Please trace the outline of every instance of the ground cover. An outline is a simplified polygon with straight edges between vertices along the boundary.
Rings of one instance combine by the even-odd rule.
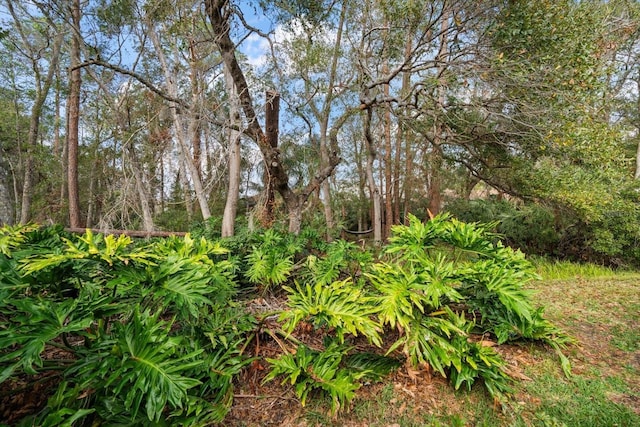
[[[443,218],[396,229],[396,237],[372,265],[373,255],[341,241],[302,253],[304,245],[288,236],[271,232],[226,244],[188,237],[136,244],[122,237],[85,236],[61,238],[57,229],[13,230],[0,236],[0,319],[0,425],[202,425],[259,426],[278,425],[413,426],[424,425],[557,426],[630,426],[639,424],[639,274],[535,260],[535,265],[544,280],[533,280],[535,269],[519,254],[496,244],[487,230]],[[567,376],[558,354],[565,330],[575,341],[562,350],[572,364],[573,375]],[[237,280],[244,278],[243,287],[237,294]],[[535,307],[546,307],[544,316]]]
[[[312,400],[304,409],[295,398],[290,387],[279,387],[271,383],[267,387],[259,385],[236,401],[228,419],[229,425],[240,426],[264,425],[319,426],[417,426],[633,426],[640,425],[640,276],[627,273],[618,274],[588,266],[596,277],[576,277],[559,280],[542,280],[531,283],[530,288],[536,291],[535,301],[547,307],[547,317],[568,332],[576,341],[567,352],[572,364],[572,377],[566,377],[560,369],[555,352],[543,345],[529,344],[501,346],[498,350],[508,362],[508,370],[515,380],[513,393],[508,403],[503,406],[498,405],[478,386],[470,392],[454,392],[444,379],[425,371],[409,373],[405,370],[400,370],[383,381],[362,388],[349,411],[332,417],[327,400]]]

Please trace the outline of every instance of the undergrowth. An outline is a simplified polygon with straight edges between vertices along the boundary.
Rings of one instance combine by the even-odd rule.
[[[187,237],[135,242],[126,236],[66,235],[60,228],[28,226],[4,227],[0,234],[0,384],[24,376],[35,378],[46,372],[58,372],[59,384],[43,410],[24,419],[20,425],[206,425],[223,421],[232,404],[234,379],[252,360],[247,350],[257,332],[260,314],[251,315],[237,296],[240,289],[284,295],[287,307],[278,314],[285,341],[282,356],[266,359],[271,369],[265,379],[290,383],[303,406],[312,392],[328,395],[333,413],[347,408],[363,383],[380,380],[404,364],[413,369],[425,366],[449,379],[454,389],[469,389],[479,381],[494,399],[507,401],[511,380],[494,345],[520,340],[539,340],[556,348],[568,373],[568,363],[560,351],[570,339],[543,317],[543,310],[534,308],[525,284],[538,276],[521,252],[502,246],[487,226],[468,224],[441,215],[424,224],[412,216],[409,226],[395,226],[391,240],[378,257],[345,240],[325,244],[310,231],[294,236],[270,230],[223,240]],[[322,348],[310,347],[294,337],[299,326],[308,325],[325,338]]]

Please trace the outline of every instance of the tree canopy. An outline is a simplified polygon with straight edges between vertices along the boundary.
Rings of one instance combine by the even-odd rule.
[[[107,229],[186,230],[203,220],[214,234],[221,218],[225,235],[232,235],[236,221],[270,227],[284,221],[294,234],[307,224],[324,230],[329,239],[345,230],[364,233],[371,229],[374,241],[385,241],[393,224],[404,223],[409,213],[424,219],[443,210],[472,219],[478,204],[498,199],[496,219],[529,212],[532,205],[549,213],[558,255],[614,262],[637,262],[640,213],[638,209],[639,85],[639,4],[635,1],[547,1],[523,2],[451,0],[262,1],[207,0],[203,1],[53,0],[44,3],[7,0],[1,4],[0,95],[0,222],[50,222]],[[512,208],[498,209],[506,199]]]

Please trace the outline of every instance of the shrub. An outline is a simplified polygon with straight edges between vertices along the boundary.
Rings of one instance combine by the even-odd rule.
[[[227,252],[220,245],[203,239],[173,238],[137,245],[129,238],[97,235],[88,232],[82,236],[57,237],[51,230],[30,228],[6,229],[1,231],[3,252],[0,256],[0,316],[3,321],[0,330],[0,383],[19,375],[35,375],[49,371],[59,371],[61,382],[44,410],[23,421],[32,425],[92,425],[96,424],[149,425],[170,420],[172,425],[206,425],[223,419],[231,404],[233,377],[248,361],[240,351],[255,322],[231,301],[235,288],[232,263],[213,259]],[[68,356],[61,360],[50,359],[47,352],[55,347]]]
[[[497,352],[479,340],[471,340],[472,333],[494,336],[499,343],[521,339],[540,340],[554,346],[561,356],[564,367],[568,373],[568,361],[559,351],[569,339],[542,316],[542,310],[532,307],[529,291],[524,288],[526,282],[537,277],[534,269],[521,252],[503,246],[490,231],[496,224],[481,225],[464,223],[441,214],[424,224],[412,215],[408,226],[394,226],[390,242],[384,249],[383,258],[370,266],[364,274],[365,281],[350,279],[327,281],[338,276],[325,273],[309,276],[311,283],[284,288],[289,292],[288,309],[281,313],[285,331],[291,333],[300,322],[305,321],[317,329],[323,328],[341,344],[347,342],[348,337],[364,336],[377,347],[385,347],[387,356],[399,349],[413,367],[425,364],[449,379],[456,389],[464,385],[469,388],[477,379],[481,379],[492,396],[501,399],[508,388],[509,377],[503,370],[504,362]],[[286,375],[303,399],[310,388],[324,389],[327,379],[301,374],[310,370],[313,358],[306,347],[299,346],[295,354],[271,361],[273,369],[268,378]],[[385,342],[380,335],[380,329],[396,330],[394,342]],[[350,388],[360,379],[352,375],[349,379]],[[340,362],[336,362],[331,373],[336,374]],[[337,400],[349,401],[347,394]]]

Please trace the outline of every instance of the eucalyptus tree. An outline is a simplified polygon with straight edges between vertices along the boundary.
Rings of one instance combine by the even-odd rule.
[[[371,1],[365,2],[358,17],[359,33],[349,35],[354,54],[353,62],[360,69],[359,94],[363,111],[371,109],[376,113],[365,119],[364,124],[380,123],[381,131],[371,133],[372,139],[367,138],[369,187],[372,198],[385,198],[386,223],[400,221],[400,188],[405,187],[405,197],[410,197],[413,189],[407,190],[411,177],[407,172],[413,172],[413,160],[423,160],[422,169],[428,183],[427,187],[430,209],[436,212],[440,209],[441,189],[439,183],[439,173],[443,165],[440,153],[450,136],[443,119],[449,99],[464,78],[460,73],[463,65],[472,61],[475,44],[474,32],[480,22],[486,22],[487,6],[464,0],[452,1],[383,2]],[[374,214],[380,211],[380,218],[374,219],[374,233],[382,238],[384,233],[375,233],[376,226],[382,228],[382,208],[374,206]],[[384,182],[375,183],[373,169],[376,164],[383,170]],[[396,127],[395,140],[392,144],[391,127]],[[394,113],[395,123],[390,123],[389,110]],[[379,143],[375,137],[378,133],[384,138]],[[405,201],[405,212],[410,205]],[[405,186],[399,184],[404,178]],[[424,143],[416,144],[420,139]]]
[[[195,58],[188,62],[192,67],[190,77],[192,101],[190,107],[184,111],[179,110],[178,106],[171,106],[171,114],[174,124],[174,133],[180,149],[181,159],[185,166],[193,185],[203,219],[208,220],[211,216],[199,166],[200,140],[200,126],[197,106],[200,99],[198,91],[199,84]],[[168,28],[172,25],[180,25],[180,23],[167,23],[162,20],[171,12],[166,3],[157,3],[151,2],[145,5],[142,19],[145,26],[145,34],[150,38],[164,75],[164,82],[168,95],[174,98],[179,98],[179,86],[180,74],[183,70],[178,43],[182,42],[180,35]],[[164,38],[161,43],[159,30],[163,31]],[[191,41],[190,48],[193,56],[194,41]],[[165,48],[169,49],[169,54],[165,53]],[[190,9],[185,7],[182,12]],[[189,20],[188,16],[184,19]]]
[[[301,118],[308,128],[307,144],[318,140],[318,169],[325,169],[337,161],[338,147],[336,138],[342,127],[357,110],[357,101],[351,89],[356,77],[356,69],[349,64],[348,48],[344,43],[344,34],[350,22],[350,17],[358,6],[358,2],[349,1],[337,2],[310,2],[302,0],[291,2],[273,2],[273,6],[281,32],[273,43],[274,49],[273,65],[269,71],[274,75],[271,79],[279,88],[286,100],[293,115]],[[324,179],[321,185],[324,213],[327,228],[330,232],[335,226],[330,184],[330,179]]]
[[[11,190],[17,186],[16,178],[13,174],[14,168],[12,164],[16,163],[19,154],[15,143],[21,139],[21,133],[26,134],[24,119],[20,116],[20,112],[15,110],[15,105],[12,105],[16,95],[10,90],[4,89],[0,91],[0,224],[5,224],[12,225],[15,220],[15,206],[17,187],[15,192]]]
[[[292,188],[289,181],[289,175],[278,147],[269,143],[265,130],[259,122],[257,110],[245,73],[238,60],[236,43],[232,39],[232,34],[231,30],[234,19],[243,18],[236,14],[237,10],[229,0],[206,0],[205,4],[207,13],[215,36],[215,42],[222,60],[226,66],[236,88],[239,97],[241,109],[244,115],[244,131],[258,146],[263,156],[267,176],[284,201],[289,221],[289,231],[296,233],[300,232],[302,221],[302,210],[310,196],[333,172],[339,161],[336,150],[329,150],[329,163],[323,166],[305,185]],[[337,142],[337,135],[330,135],[330,141]]]
[[[102,1],[94,11],[99,27],[98,32],[104,40],[96,55],[85,54],[85,60],[80,66],[87,69],[90,76],[98,82],[117,121],[114,136],[126,150],[122,151],[136,185],[123,187],[137,192],[145,228],[153,227],[152,216],[164,210],[164,187],[172,175],[181,181],[173,187],[182,189],[187,212],[191,214],[191,185],[204,220],[210,218],[209,194],[216,181],[221,179],[225,168],[215,156],[219,154],[217,132],[209,129],[210,123],[220,123],[216,116],[221,103],[214,93],[214,83],[219,74],[215,63],[207,62],[213,60],[202,18],[198,13],[200,2],[186,1],[174,4],[167,2]],[[105,85],[96,74],[96,70],[105,70],[125,78],[111,80],[120,82],[114,91]],[[128,196],[122,192],[121,206]],[[126,56],[125,51],[134,52]]]
[[[21,167],[23,172],[21,193],[20,222],[27,223],[31,218],[31,209],[35,180],[34,172],[35,152],[40,141],[41,121],[45,108],[45,104],[51,88],[54,82],[55,74],[60,60],[65,33],[63,25],[46,4],[35,3],[35,9],[24,3],[11,0],[6,0],[5,5],[11,19],[6,23],[10,28],[5,41],[16,46],[15,54],[17,60],[28,63],[32,73],[30,77],[26,77],[33,89],[30,101],[30,120],[29,131]]]
[[[241,172],[241,140],[242,136],[239,130],[241,125],[240,108],[239,99],[236,87],[227,65],[225,65],[224,76],[225,82],[225,86],[228,95],[229,111],[229,129],[228,133],[229,163],[228,182],[227,193],[223,215],[221,230],[222,237],[229,237],[234,235],[235,227],[235,221],[240,192]]]
[[[69,5],[71,29],[71,34],[69,84],[67,129],[67,146],[68,160],[67,171],[69,210],[69,221],[71,227],[81,227],[80,206],[80,200],[78,178],[78,165],[80,100],[81,82],[82,84],[81,69],[77,67],[81,64],[81,29],[80,25],[81,17],[81,4],[80,0],[72,0]]]

